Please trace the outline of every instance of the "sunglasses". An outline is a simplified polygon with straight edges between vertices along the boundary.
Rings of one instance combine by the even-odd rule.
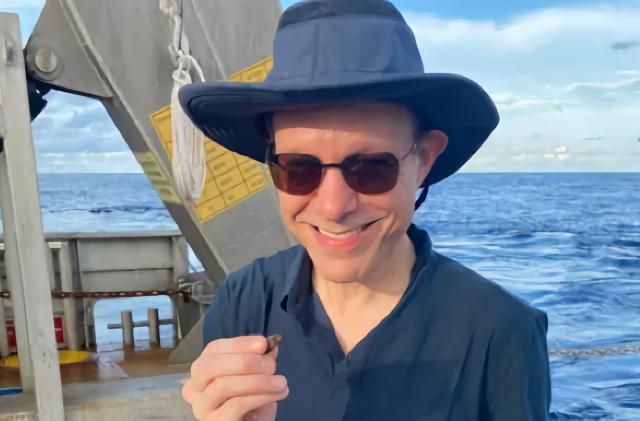
[[[340,163],[332,163],[324,164],[316,157],[312,155],[295,153],[287,153],[275,154],[273,143],[268,146],[266,162],[269,168],[275,187],[279,190],[292,195],[306,195],[317,189],[320,185],[326,168],[339,168],[348,186],[356,192],[369,195],[385,193],[393,189],[398,180],[400,162],[417,148],[415,142],[409,151],[399,159],[393,154],[388,152],[365,154],[356,154],[348,156]]]

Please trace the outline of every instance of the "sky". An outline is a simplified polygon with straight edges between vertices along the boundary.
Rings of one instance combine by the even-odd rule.
[[[496,102],[501,118],[500,125],[481,149],[460,171],[467,172],[640,172],[640,0],[575,1],[569,0],[520,0],[508,1],[484,0],[395,0],[395,4],[403,14],[415,33],[427,72],[445,72],[461,74],[478,82]],[[141,172],[140,167],[98,101],[56,92],[48,95],[49,106],[32,125],[39,172]],[[20,18],[24,41],[32,29],[45,0],[0,0],[0,11],[17,13]],[[293,1],[283,0],[283,7],[289,6]]]

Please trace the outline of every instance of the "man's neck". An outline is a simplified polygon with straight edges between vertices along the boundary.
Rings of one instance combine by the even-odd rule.
[[[365,279],[358,279],[351,282],[336,282],[323,278],[314,268],[312,278],[313,286],[327,312],[337,315],[347,315],[357,313],[362,314],[363,309],[394,307],[408,286],[410,279],[410,274],[416,258],[413,244],[407,235],[402,240],[384,259],[380,259],[380,264],[368,272]]]

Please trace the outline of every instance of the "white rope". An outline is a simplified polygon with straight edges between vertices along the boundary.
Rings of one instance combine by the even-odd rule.
[[[205,80],[203,71],[197,60],[187,52],[183,51],[182,46],[188,46],[188,41],[183,30],[183,23],[175,0],[160,0],[159,8],[172,19],[174,26],[174,32],[169,50],[177,61],[177,69],[171,74],[174,82],[171,94],[172,136],[172,170],[178,194],[185,200],[195,204],[199,200],[206,181],[206,174],[204,144],[205,137],[200,130],[196,128],[183,111],[178,98],[178,93],[181,87],[192,83],[192,70],[201,82]]]
[[[203,71],[197,60],[192,56],[190,54],[186,54],[179,50],[179,61],[178,66],[179,70],[183,65],[188,73],[192,69],[188,66],[193,66],[193,70],[195,70],[198,77],[201,81],[205,81],[205,79]]]
[[[171,43],[169,46],[169,50],[172,55],[172,59],[177,59],[179,55],[182,32],[182,20],[175,0],[160,0],[159,5],[160,10],[173,21],[173,34]]]

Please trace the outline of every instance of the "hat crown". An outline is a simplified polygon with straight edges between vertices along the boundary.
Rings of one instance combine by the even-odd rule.
[[[268,133],[264,129],[264,115],[283,110],[296,109],[344,100],[397,102],[409,107],[427,127],[447,132],[450,144],[435,162],[422,186],[434,184],[457,171],[478,149],[498,124],[499,118],[495,105],[487,93],[473,81],[459,75],[443,73],[425,73],[414,35],[398,11],[390,2],[383,0],[313,0],[293,5],[282,15],[274,41],[273,55],[274,66],[263,84],[221,82],[188,85],[180,90],[180,102],[196,125],[208,136],[230,150],[260,161],[264,159]]]
[[[385,75],[394,74],[403,75],[424,73],[424,69],[414,34],[394,5],[385,0],[313,0],[294,4],[282,14],[274,41],[274,67],[266,80],[273,81],[321,85],[334,83],[338,80],[344,82],[362,82]]]
[[[385,0],[308,0],[296,3],[284,11],[281,17],[278,26],[278,30],[292,24],[317,19],[349,15],[377,16],[396,20],[405,24],[405,21],[401,14],[393,4]]]

